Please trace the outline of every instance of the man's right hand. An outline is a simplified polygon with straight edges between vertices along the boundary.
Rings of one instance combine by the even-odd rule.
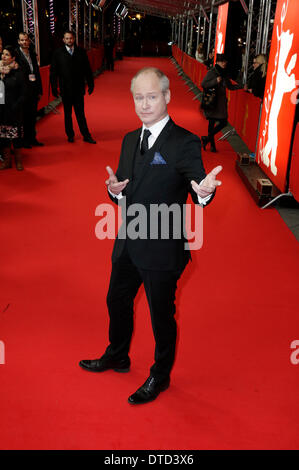
[[[109,177],[105,182],[110,192],[116,195],[120,194],[124,189],[127,185],[129,181],[129,179],[127,179],[121,182],[119,182],[117,178],[112,169],[108,166],[107,165],[106,169],[109,175]]]

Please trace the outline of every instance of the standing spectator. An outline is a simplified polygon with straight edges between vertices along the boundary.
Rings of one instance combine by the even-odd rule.
[[[215,50],[214,48],[209,52],[208,57],[204,62],[204,63],[207,67],[209,69],[213,67],[214,63],[214,58]]]
[[[267,68],[267,57],[263,54],[256,56],[253,61],[253,65],[254,71],[248,82],[249,83],[245,85],[244,89],[249,92],[253,94],[261,99],[263,99],[266,80]]]
[[[204,45],[203,43],[199,43],[198,47],[196,51],[195,56],[196,60],[202,63],[204,63]]]
[[[94,91],[94,81],[92,72],[86,51],[75,44],[75,37],[73,31],[66,31],[63,37],[64,46],[56,50],[54,53],[50,71],[50,79],[53,97],[58,97],[58,84],[64,108],[65,130],[69,143],[74,143],[74,133],[72,117],[72,107],[74,109],[79,128],[85,142],[96,145],[96,141],[92,138],[87,125],[84,109],[85,81],[87,82],[89,95]]]
[[[15,61],[16,54],[14,48],[8,45],[3,48],[2,59],[0,62],[0,135],[3,161],[0,166],[1,171],[12,167],[11,155],[11,145],[13,145],[16,166],[17,170],[23,170],[20,152],[21,143],[22,119],[22,114],[24,98],[25,79],[21,69]]]
[[[113,37],[111,34],[107,34],[104,40],[105,61],[106,69],[109,70],[114,71],[114,48],[115,42]]]
[[[29,37],[26,32],[20,32],[18,41],[19,47],[16,52],[16,59],[23,71],[25,79],[26,90],[25,97],[23,115],[24,123],[24,137],[23,148],[30,148],[33,146],[41,146],[45,145],[36,139],[36,122],[38,103],[42,95],[42,85],[37,57],[35,51],[31,46]]]
[[[202,144],[205,151],[208,143],[211,143],[211,152],[216,152],[215,135],[223,129],[227,124],[228,115],[227,106],[226,88],[233,90],[239,89],[240,85],[234,85],[228,77],[226,73],[227,60],[224,54],[216,54],[216,63],[214,67],[208,71],[202,82],[202,88],[216,88],[216,100],[215,105],[211,110],[205,111],[205,117],[209,120],[208,131],[208,136],[202,136]]]

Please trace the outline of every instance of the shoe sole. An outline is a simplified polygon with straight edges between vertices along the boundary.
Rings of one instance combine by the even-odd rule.
[[[108,370],[112,370],[119,373],[127,373],[130,371],[130,367],[128,368],[107,368],[99,370],[94,369],[85,367],[85,366],[79,363],[79,365],[82,369],[86,371],[91,372],[99,373],[104,372]]]

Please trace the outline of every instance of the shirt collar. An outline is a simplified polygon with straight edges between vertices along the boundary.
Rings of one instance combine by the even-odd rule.
[[[146,127],[143,123],[141,135],[141,139],[142,139],[144,130],[147,129],[151,132],[152,136],[156,139],[159,135],[169,120],[170,118],[168,114],[166,117],[161,120],[150,127]]]

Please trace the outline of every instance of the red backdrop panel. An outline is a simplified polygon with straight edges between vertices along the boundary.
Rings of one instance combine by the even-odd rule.
[[[257,156],[259,164],[271,180],[281,191],[285,191],[287,170],[295,109],[296,79],[299,80],[299,63],[298,59],[299,41],[299,32],[297,23],[299,14],[299,2],[288,0],[278,0],[277,5],[268,68],[259,135]]]
[[[218,9],[217,25],[216,30],[215,51],[215,57],[214,61],[216,58],[216,54],[218,53],[223,54],[225,49],[225,45],[226,33],[227,24],[228,10],[229,4],[228,2],[225,4],[220,6]]]
[[[297,125],[294,142],[292,152],[291,170],[290,173],[290,188],[289,188],[293,195],[295,199],[299,202],[299,125]]]

